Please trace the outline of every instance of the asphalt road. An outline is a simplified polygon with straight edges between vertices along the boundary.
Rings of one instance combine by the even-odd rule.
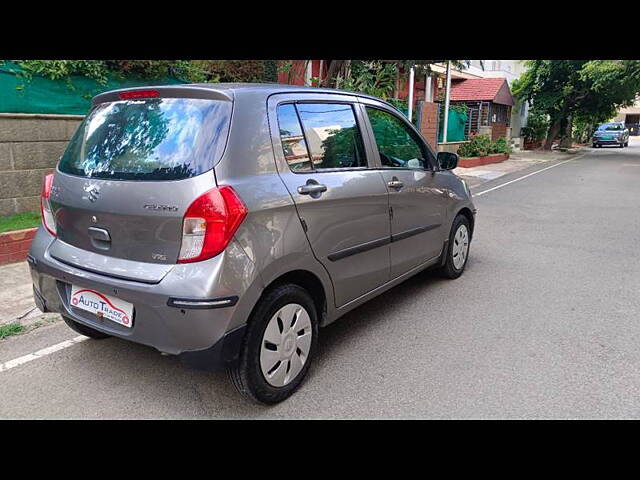
[[[637,245],[640,234],[640,142],[625,149],[594,149],[582,157],[477,197],[478,219],[467,271],[458,281],[444,281],[427,272],[409,280],[321,331],[319,354],[305,384],[290,400],[268,408],[244,402],[223,375],[188,370],[175,358],[162,356],[152,349],[116,339],[89,340],[0,373],[0,418],[609,418],[640,417],[640,265]],[[0,342],[0,364],[77,335],[63,324],[55,324]],[[478,193],[549,165],[544,165],[481,185]]]

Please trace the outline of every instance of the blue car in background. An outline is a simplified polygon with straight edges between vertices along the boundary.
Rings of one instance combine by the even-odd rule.
[[[600,125],[596,130],[593,135],[592,141],[593,147],[600,147],[603,145],[615,145],[621,148],[628,146],[629,138],[629,131],[623,122],[612,122]]]

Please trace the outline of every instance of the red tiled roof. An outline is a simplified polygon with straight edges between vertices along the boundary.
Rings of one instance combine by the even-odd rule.
[[[493,101],[505,82],[506,78],[480,78],[478,79],[469,79],[461,81],[451,85],[450,101]]]

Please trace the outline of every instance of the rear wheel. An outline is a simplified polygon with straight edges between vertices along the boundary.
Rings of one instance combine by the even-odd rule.
[[[318,329],[317,313],[313,300],[307,291],[295,284],[286,284],[277,287],[266,294],[258,303],[248,323],[247,332],[239,361],[229,368],[229,375],[236,389],[244,396],[254,401],[267,404],[274,404],[284,400],[294,393],[304,380],[314,354],[317,341]]]
[[[73,330],[82,335],[95,339],[103,339],[108,338],[111,336],[104,333],[84,325],[77,322],[63,315],[62,317],[66,324]]]
[[[471,232],[468,219],[463,215],[458,215],[454,220],[448,241],[445,264],[441,268],[441,273],[445,278],[454,279],[459,277],[463,272],[467,262],[470,244]]]

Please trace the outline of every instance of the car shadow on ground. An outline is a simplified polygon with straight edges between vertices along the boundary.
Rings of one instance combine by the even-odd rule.
[[[318,353],[323,357],[328,357],[342,349],[347,349],[352,340],[359,337],[364,329],[372,328],[381,323],[394,320],[394,310],[419,296],[428,294],[435,284],[449,281],[440,277],[437,271],[431,269],[419,273],[355,309],[319,331]]]
[[[160,355],[154,348],[115,338],[98,341],[88,341],[77,345],[78,353],[83,359],[83,369],[94,378],[99,378],[103,389],[116,388],[145,391],[146,405],[135,407],[123,414],[123,418],[152,418],[161,410],[164,418],[210,418],[214,417],[233,418],[237,417],[250,418],[263,415],[278,407],[257,405],[242,399],[233,386],[224,371],[207,371],[195,370],[183,365],[177,357]],[[428,270],[416,275],[352,311],[320,331],[317,354],[305,383],[312,384],[314,380],[314,372],[321,372],[326,368],[332,368],[334,360],[348,353],[353,344],[368,329],[384,327],[383,323],[393,321],[394,311],[411,300],[428,294],[438,282],[448,282],[432,271]]]

